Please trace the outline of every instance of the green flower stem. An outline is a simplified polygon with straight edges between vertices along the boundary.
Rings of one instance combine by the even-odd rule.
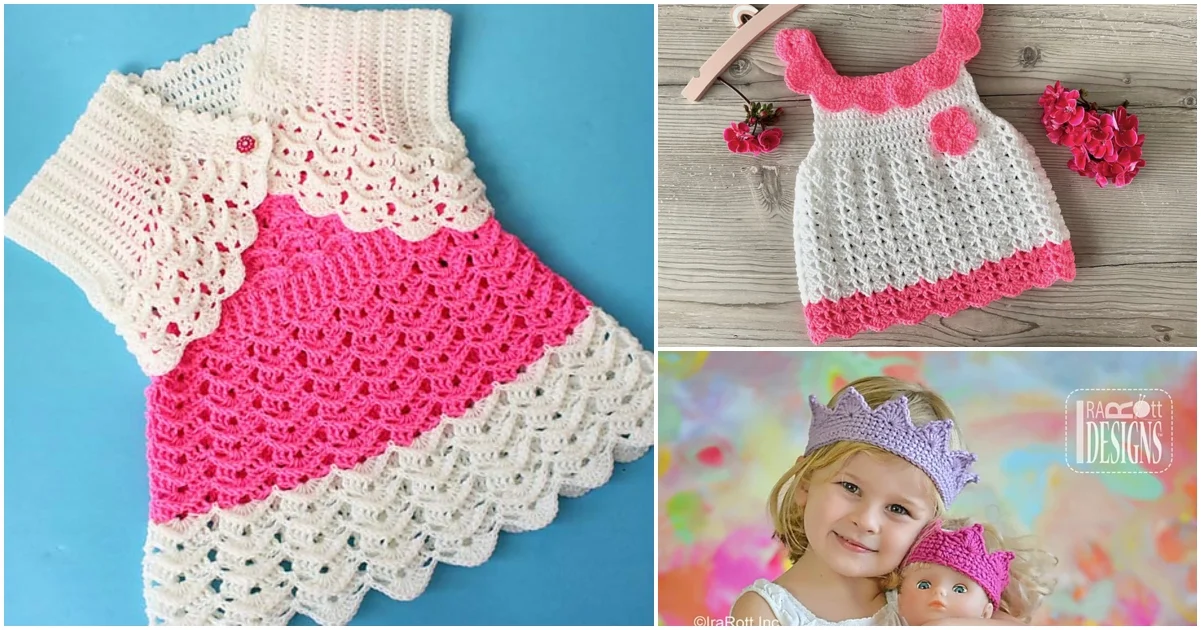
[[[1116,111],[1116,107],[1108,110],[1101,108],[1096,102],[1090,102],[1085,99],[1088,92],[1082,89],[1079,90],[1080,96],[1077,103],[1083,103],[1085,107],[1086,111],[1092,111],[1111,114]],[[1129,108],[1129,100],[1124,100],[1121,105],[1122,108],[1127,109]]]
[[[728,87],[741,97],[748,105],[753,105],[752,101],[748,99],[737,89],[732,85],[723,79],[719,77],[717,80]]]
[[[735,92],[753,111],[757,104],[751,101],[735,87],[723,79],[718,77],[718,81],[725,85]],[[751,126],[750,131],[753,136],[757,137],[762,130],[757,129],[762,126],[766,129],[766,125],[763,125],[758,121],[759,116],[756,116],[756,122]]]

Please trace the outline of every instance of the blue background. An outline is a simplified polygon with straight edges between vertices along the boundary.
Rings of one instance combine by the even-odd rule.
[[[501,223],[583,293],[633,331],[649,350],[653,340],[653,7],[647,6],[452,6],[446,9],[453,16],[450,98],[452,116],[466,136],[470,153]],[[6,624],[146,624],[140,568],[148,515],[143,391],[148,381],[113,329],[64,275],[29,252],[5,240],[4,608]],[[426,593],[413,602],[396,602],[374,591],[367,596],[353,624],[653,624],[653,454],[618,467],[611,483],[579,499],[563,499],[557,521],[537,532],[502,536],[491,560],[477,568],[439,566]],[[71,129],[109,70],[131,72],[159,66],[248,23],[250,6],[5,6],[4,200],[6,209]],[[297,615],[292,624],[312,622]]]

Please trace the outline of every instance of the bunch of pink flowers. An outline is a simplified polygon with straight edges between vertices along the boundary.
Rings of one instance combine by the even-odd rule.
[[[779,128],[772,128],[759,130],[755,123],[735,122],[725,129],[723,135],[729,149],[735,153],[750,153],[757,154],[761,152],[770,152],[779,146],[783,134]]]
[[[730,152],[756,154],[770,152],[778,147],[782,139],[782,132],[779,128],[771,127],[782,113],[781,109],[775,108],[774,105],[748,101],[745,107],[746,115],[744,121],[731,123],[724,131],[723,135]]]
[[[1044,111],[1042,122],[1051,141],[1072,150],[1072,158],[1068,163],[1069,169],[1084,176],[1093,177],[1101,188],[1111,181],[1119,188],[1128,184],[1146,163],[1142,158],[1142,147],[1146,135],[1138,134],[1138,118],[1125,110],[1125,102],[1110,113],[1083,99],[1088,93],[1077,90],[1065,90],[1058,81],[1052,86],[1048,86],[1038,102]]]

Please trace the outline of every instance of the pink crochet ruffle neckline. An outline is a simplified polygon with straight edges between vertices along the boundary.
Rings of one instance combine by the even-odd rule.
[[[799,93],[807,94],[824,109],[837,112],[856,106],[870,113],[882,113],[894,108],[907,108],[919,104],[929,92],[949,87],[956,81],[963,66],[979,52],[981,43],[977,32],[983,15],[983,5],[944,5],[942,11],[942,25],[936,50],[918,62],[893,71],[874,75],[853,77],[839,74],[825,56],[812,32],[806,29],[785,29],[780,32],[775,41],[775,50],[778,57],[786,63],[785,81],[789,88]]]

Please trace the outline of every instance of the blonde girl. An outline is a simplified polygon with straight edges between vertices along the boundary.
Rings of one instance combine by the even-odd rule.
[[[895,612],[896,592],[884,590],[883,579],[896,570],[925,526],[941,517],[966,484],[979,480],[970,470],[976,456],[963,449],[963,440],[949,407],[939,395],[919,385],[889,377],[878,376],[857,380],[837,392],[827,407],[810,396],[813,415],[807,450],[774,486],[768,503],[777,538],[786,546],[793,565],[774,581],[759,580],[745,589],[735,603],[730,615],[740,622],[767,625],[868,625]]]

